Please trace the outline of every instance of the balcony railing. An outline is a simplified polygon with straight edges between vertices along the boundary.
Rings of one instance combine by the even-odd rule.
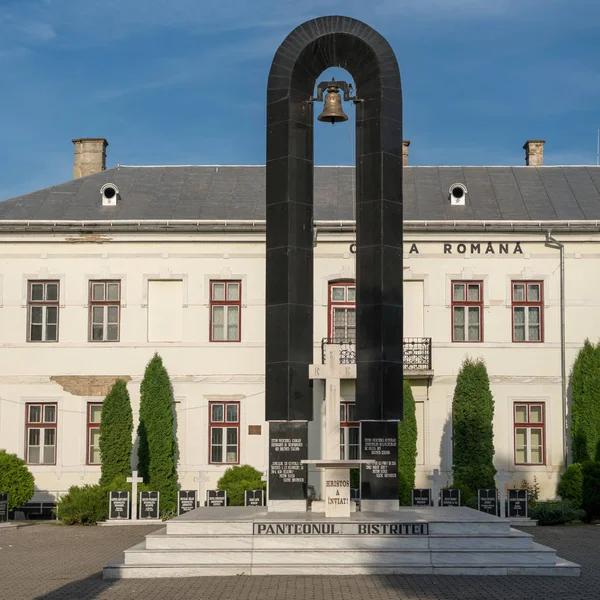
[[[403,338],[403,366],[404,370],[415,371],[430,371],[432,368],[432,363],[431,338]],[[352,364],[356,362],[356,344],[354,340],[341,339],[337,338],[323,338],[322,343],[322,361],[324,365],[326,361],[326,344],[338,344],[340,347],[340,364]]]

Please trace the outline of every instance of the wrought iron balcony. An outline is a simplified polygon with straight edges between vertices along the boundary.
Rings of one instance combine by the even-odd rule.
[[[432,338],[403,338],[403,367],[405,371],[428,371],[432,370],[432,355],[431,344]],[[326,345],[331,344],[340,344],[340,364],[352,364],[356,362],[356,344],[354,340],[334,338],[323,338],[322,343],[322,361],[324,365],[326,361]]]

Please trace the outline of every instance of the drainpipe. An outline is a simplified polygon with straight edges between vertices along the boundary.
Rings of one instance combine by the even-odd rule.
[[[568,464],[568,444],[567,402],[566,363],[565,330],[565,285],[564,262],[564,244],[553,238],[551,234],[551,229],[546,232],[546,245],[560,250],[560,333],[561,339],[560,343],[561,349],[561,372],[562,394],[563,441],[563,451],[564,467],[566,468]]]

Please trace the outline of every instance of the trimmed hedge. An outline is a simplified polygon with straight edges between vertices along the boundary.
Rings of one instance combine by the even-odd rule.
[[[100,430],[101,475],[100,484],[104,485],[112,481],[119,476],[128,477],[131,473],[132,435],[133,431],[133,419],[130,398],[126,383],[122,380],[117,380],[104,400],[102,407]]]
[[[28,469],[24,460],[20,458],[15,454],[9,453],[2,449],[0,452],[0,493],[8,493],[8,510],[11,511],[22,506],[30,500],[34,494],[34,477]]]
[[[221,477],[217,484],[217,489],[227,491],[228,506],[244,506],[244,490],[266,489],[266,482],[260,480],[263,474],[250,465],[237,466],[229,467]]]
[[[474,360],[467,357],[464,362],[458,375],[453,398],[453,426],[454,436],[453,475],[454,485],[462,488],[464,486],[474,493],[479,489],[495,487],[494,477],[496,472],[493,462],[494,453],[493,432],[494,403],[486,367],[482,359]]]
[[[573,458],[573,462],[580,463],[596,460],[600,460],[600,345],[594,345],[586,339],[584,345],[579,352],[573,367],[571,382],[572,392],[571,423],[571,439]]]
[[[590,522],[600,518],[600,462],[587,462],[582,465],[582,473],[583,477],[582,490],[582,500],[581,507],[586,511],[586,520]]]
[[[415,408],[415,403],[411,387],[408,381],[404,381],[403,398],[403,419],[398,425],[398,494],[401,505],[411,506],[411,492],[415,485],[415,476],[417,449],[417,426]]]
[[[539,525],[560,525],[578,520],[582,520],[585,516],[585,511],[577,508],[569,501],[564,501],[560,502],[541,502],[529,509],[529,514],[530,518],[537,520]]]
[[[176,510],[177,504],[178,477],[176,467],[177,447],[174,428],[173,393],[168,373],[159,354],[155,353],[146,368],[140,391],[141,395],[138,434],[138,473],[150,487],[160,492],[161,504],[161,511],[172,512]]]

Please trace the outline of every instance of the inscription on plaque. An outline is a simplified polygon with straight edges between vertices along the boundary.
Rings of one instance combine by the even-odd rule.
[[[412,489],[412,506],[418,506],[431,507],[431,489],[427,488],[422,489]]]
[[[111,491],[109,497],[109,519],[129,519],[129,491]]]
[[[139,516],[140,519],[159,519],[159,491],[140,491]]]
[[[197,502],[197,494],[196,490],[178,490],[178,514],[180,515],[195,509]]]
[[[227,495],[225,490],[207,490],[207,507],[225,507],[227,504]]]
[[[518,517],[527,518],[528,514],[527,510],[528,506],[527,499],[527,490],[521,489],[508,489],[508,517]]]
[[[371,459],[377,461],[374,463],[361,465],[361,496],[363,500],[370,499],[385,500],[389,499],[397,500],[398,496],[397,469],[398,443],[398,426],[397,422],[379,421],[366,421],[361,423],[361,459]]]
[[[460,489],[441,489],[441,506],[456,507],[461,507],[460,498]]]
[[[0,496],[0,522],[4,522],[8,521],[8,494],[3,492]]]
[[[386,523],[253,523],[253,535],[371,535],[394,536],[428,535],[428,522],[410,523],[391,523]]]
[[[307,445],[308,427],[306,423],[273,422],[269,424],[269,500],[305,499],[307,489],[307,466],[300,461],[307,459],[308,453]]]
[[[350,469],[328,469],[325,470],[325,497],[326,507],[325,514],[327,518],[338,517],[350,517],[351,512],[350,503]]]
[[[265,492],[261,488],[256,490],[245,490],[245,506],[263,506],[265,502],[264,503]]]
[[[498,516],[498,492],[496,488],[492,489],[482,489],[478,490],[478,509],[482,512],[493,515]]]

